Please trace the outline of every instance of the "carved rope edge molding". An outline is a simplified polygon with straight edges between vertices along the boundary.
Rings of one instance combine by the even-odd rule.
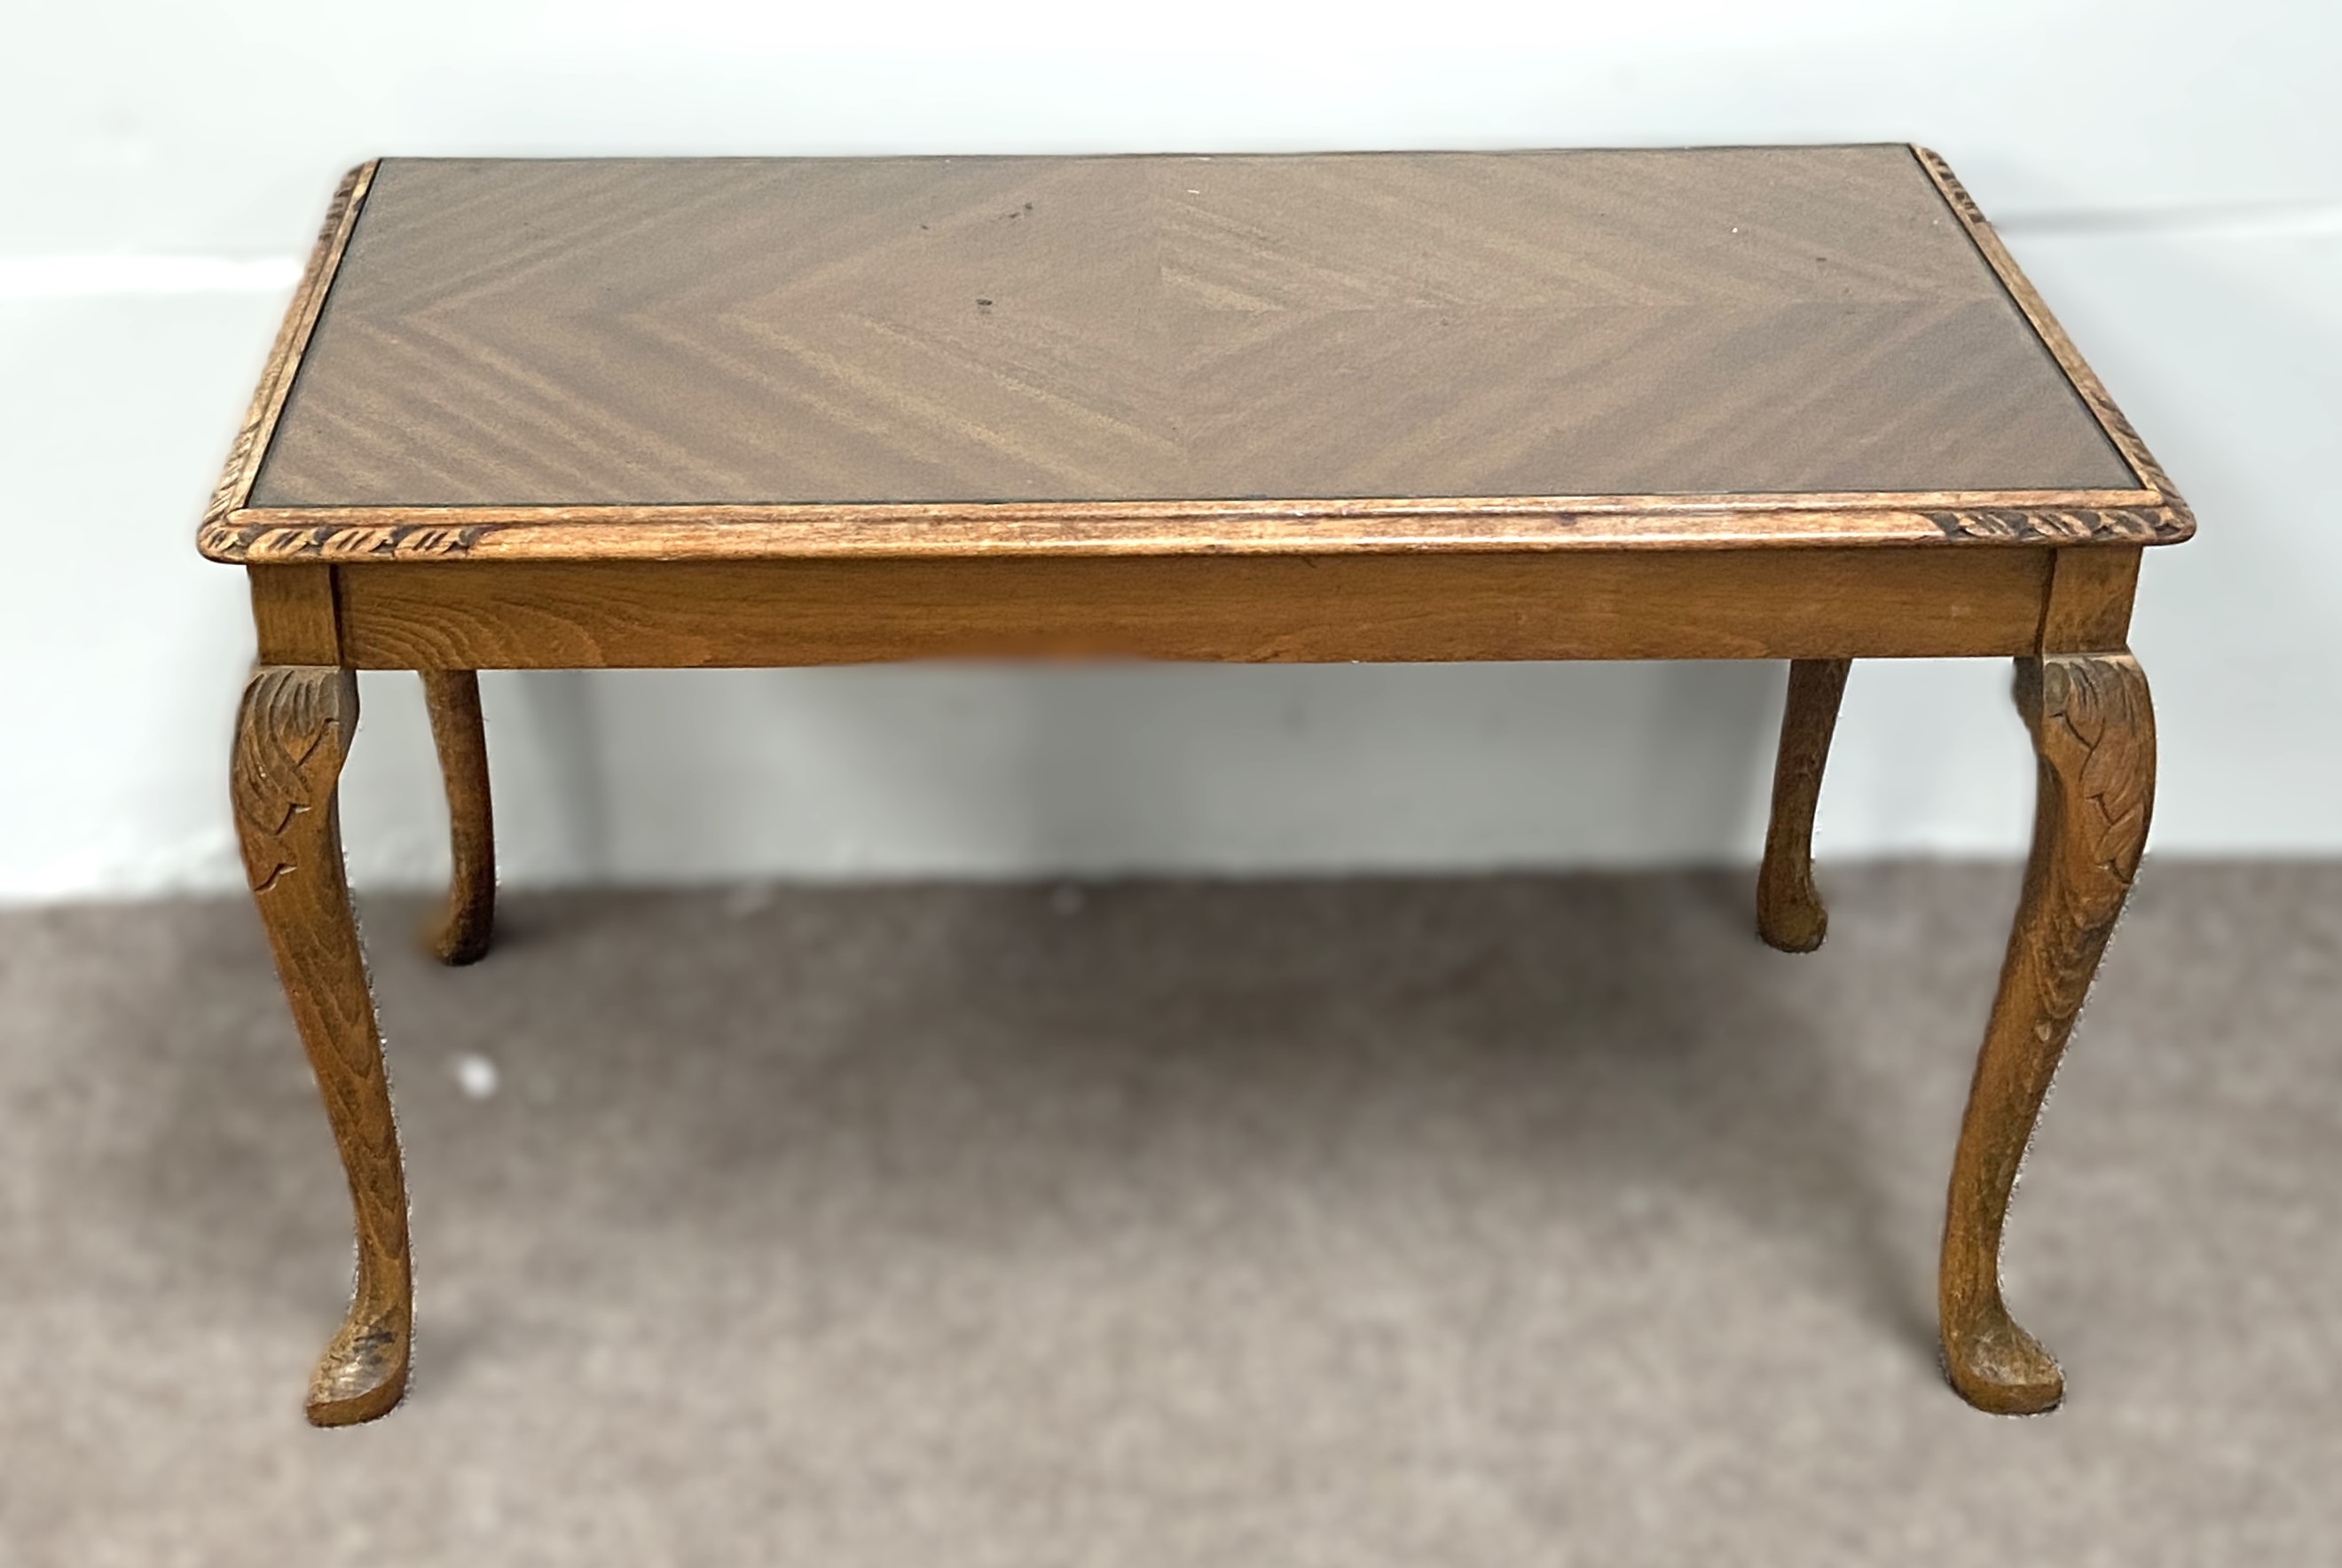
[[[205,553],[215,557],[260,564],[327,558],[343,561],[458,557],[465,555],[487,534],[499,531],[496,524],[330,524],[307,527],[281,524],[237,524],[224,521],[205,524],[199,542]],[[2183,507],[2140,510],[2014,510],[1932,511],[1921,514],[1945,540],[2029,544],[2121,543],[2152,544],[2185,540],[2194,529]]]
[[[2137,511],[2033,511],[2000,510],[1930,512],[1925,514],[1947,539],[1973,539],[2013,542],[2159,544],[2186,538],[2193,530],[2184,513],[2176,508]]]
[[[1969,223],[1979,227],[1989,228],[1988,220],[1943,157],[1931,149],[1921,147],[1914,149],[1922,162],[1938,181],[1956,208]]]
[[[465,554],[491,527],[483,524],[455,526],[415,524],[291,526],[277,524],[237,525],[223,521],[206,524],[201,541],[205,553],[248,561],[298,560],[329,555],[336,559],[455,556]]]

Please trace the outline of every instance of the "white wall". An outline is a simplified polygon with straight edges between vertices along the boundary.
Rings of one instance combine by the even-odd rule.
[[[2167,854],[2341,851],[2342,519],[2316,512],[2342,455],[2342,23],[2329,0],[1997,0],[1922,7],[1847,0],[1331,6],[877,4],[856,7],[415,0],[363,10],[275,1],[200,7],[149,2],[12,15],[0,131],[0,899],[233,885],[224,735],[250,644],[239,574],[195,558],[191,529],[338,171],[370,154],[1195,150],[1919,139],[1947,153],[2199,511],[2199,540],[2149,557],[2134,642],[2157,684],[2165,749],[2157,844]],[[491,739],[508,880],[1628,864],[1752,855],[1782,677],[1777,665],[946,669],[488,676]],[[1822,854],[2017,852],[2027,820],[2031,773],[1997,664],[1859,667],[1823,808]],[[367,720],[346,782],[345,835],[361,881],[419,882],[443,864],[436,779],[412,680],[367,677]]]

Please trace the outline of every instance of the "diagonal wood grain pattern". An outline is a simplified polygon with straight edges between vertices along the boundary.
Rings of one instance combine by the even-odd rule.
[[[1913,155],[1902,145],[1681,151],[1194,157],[382,162],[249,496],[253,508],[1562,496],[2136,489],[2140,484]]]

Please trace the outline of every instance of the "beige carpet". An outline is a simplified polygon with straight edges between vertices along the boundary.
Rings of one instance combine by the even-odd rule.
[[[422,1322],[414,1394],[379,1425],[320,1434],[298,1413],[308,1362],[337,1319],[350,1259],[342,1179],[250,914],[240,901],[0,915],[0,1563],[732,1563],[942,1565],[2117,1564],[2342,1563],[2342,867],[2150,865],[2048,1114],[2013,1223],[2012,1299],[2067,1366],[2067,1408],[2033,1422],[1973,1413],[1939,1383],[1931,1335],[1933,1253],[1951,1138],[2017,876],[2015,867],[1840,869],[1830,946],[1808,960],[1771,954],[1748,935],[1747,877],[1727,875],[511,897],[504,946],[475,971],[438,972],[405,941],[414,901],[368,905],[412,1179]]]

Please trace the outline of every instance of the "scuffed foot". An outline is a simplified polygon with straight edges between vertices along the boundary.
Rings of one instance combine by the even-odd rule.
[[[490,949],[493,928],[493,906],[474,899],[453,896],[445,908],[426,925],[422,935],[426,948],[442,963],[455,967],[479,962]]]
[[[2037,1415],[2059,1405],[2064,1393],[2063,1376],[2056,1361],[2034,1338],[1997,1306],[1983,1313],[1976,1323],[1956,1330],[1947,1325],[1945,1336],[1946,1370],[1953,1387],[1971,1404],[1990,1413]]]
[[[405,1392],[409,1367],[409,1328],[405,1322],[385,1318],[347,1321],[325,1351],[314,1375],[305,1404],[309,1422],[319,1426],[348,1425],[373,1420],[396,1406]]]
[[[1808,874],[1777,874],[1768,867],[1760,876],[1757,902],[1757,928],[1762,940],[1779,951],[1798,954],[1813,952],[1822,944],[1827,929],[1827,912]]]

